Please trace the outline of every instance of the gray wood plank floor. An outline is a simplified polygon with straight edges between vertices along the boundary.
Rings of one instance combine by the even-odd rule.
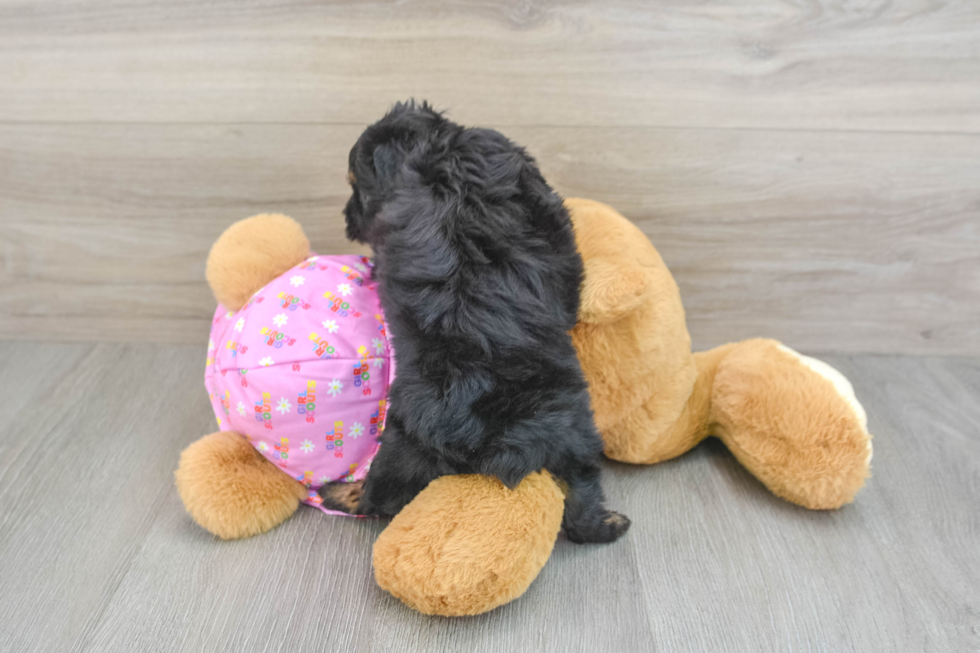
[[[841,355],[826,358],[851,378],[867,410],[875,441],[874,476],[855,504],[831,513],[800,510],[767,494],[719,444],[710,441],[679,460],[648,468],[608,464],[605,479],[611,503],[633,518],[634,527],[624,540],[609,546],[578,546],[560,540],[542,573],[523,598],[481,617],[452,620],[419,616],[376,587],[370,570],[370,549],[382,522],[331,518],[305,508],[274,532],[244,541],[219,542],[197,527],[184,513],[171,481],[179,450],[214,426],[201,378],[200,346],[0,342],[0,635],[1,651],[409,651],[977,651],[980,639],[980,359]],[[287,556],[305,561],[297,568],[279,564]]]

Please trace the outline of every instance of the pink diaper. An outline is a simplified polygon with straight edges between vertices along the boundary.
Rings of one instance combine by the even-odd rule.
[[[240,432],[263,456],[309,488],[306,503],[332,514],[343,514],[323,508],[316,490],[327,482],[361,480],[379,448],[378,438],[384,428],[388,389],[394,377],[394,363],[375,283],[369,280],[370,261],[364,256],[343,255],[339,256],[313,256],[260,289],[240,311],[230,312],[219,304],[214,318],[209,341],[205,381],[220,430]]]

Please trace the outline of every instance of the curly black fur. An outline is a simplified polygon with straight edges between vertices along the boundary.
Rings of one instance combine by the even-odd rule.
[[[465,473],[491,474],[513,489],[527,474],[545,468],[566,487],[564,528],[571,541],[613,541],[628,529],[629,520],[604,508],[599,466],[602,444],[593,422],[587,387],[568,333],[575,326],[583,269],[568,213],[525,151],[494,130],[460,127],[424,104],[401,103],[363,133],[350,153],[350,180],[354,192],[345,209],[348,237],[371,245],[376,256],[374,272],[397,358],[397,377],[390,391],[390,410],[381,448],[368,473],[356,512],[395,515],[436,476]],[[339,490],[326,485],[322,493],[328,506],[346,507],[330,497]]]

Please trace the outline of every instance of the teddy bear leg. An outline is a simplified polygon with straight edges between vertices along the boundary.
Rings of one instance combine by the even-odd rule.
[[[871,456],[871,437],[867,430],[865,414],[846,379],[830,366],[802,356],[772,340],[757,339],[740,342],[719,363],[712,387],[711,413],[712,433],[719,436],[743,465],[778,496],[809,509],[833,509],[852,501],[868,476]]]
[[[527,477],[512,491],[495,478],[479,475],[446,476],[434,480],[401,511],[381,534],[374,545],[373,560],[376,580],[380,586],[413,608],[427,614],[454,616],[482,614],[519,597],[531,584],[549,558],[562,523],[564,495],[548,472],[537,472]]]
[[[206,436],[191,444],[182,452],[178,468],[175,473],[176,486],[187,511],[198,524],[221,539],[234,539],[247,537],[268,531],[290,517],[308,493],[304,486],[261,456],[242,435],[229,431],[221,431]]]

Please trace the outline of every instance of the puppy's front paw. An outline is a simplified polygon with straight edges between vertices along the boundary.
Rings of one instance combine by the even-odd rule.
[[[608,543],[616,540],[628,531],[631,521],[625,515],[612,511],[605,511],[600,519],[587,525],[579,524],[573,526],[566,524],[565,529],[566,535],[570,541],[578,543]]]
[[[363,480],[349,483],[341,482],[327,483],[317,491],[323,500],[322,507],[352,514],[357,514],[363,492]]]

